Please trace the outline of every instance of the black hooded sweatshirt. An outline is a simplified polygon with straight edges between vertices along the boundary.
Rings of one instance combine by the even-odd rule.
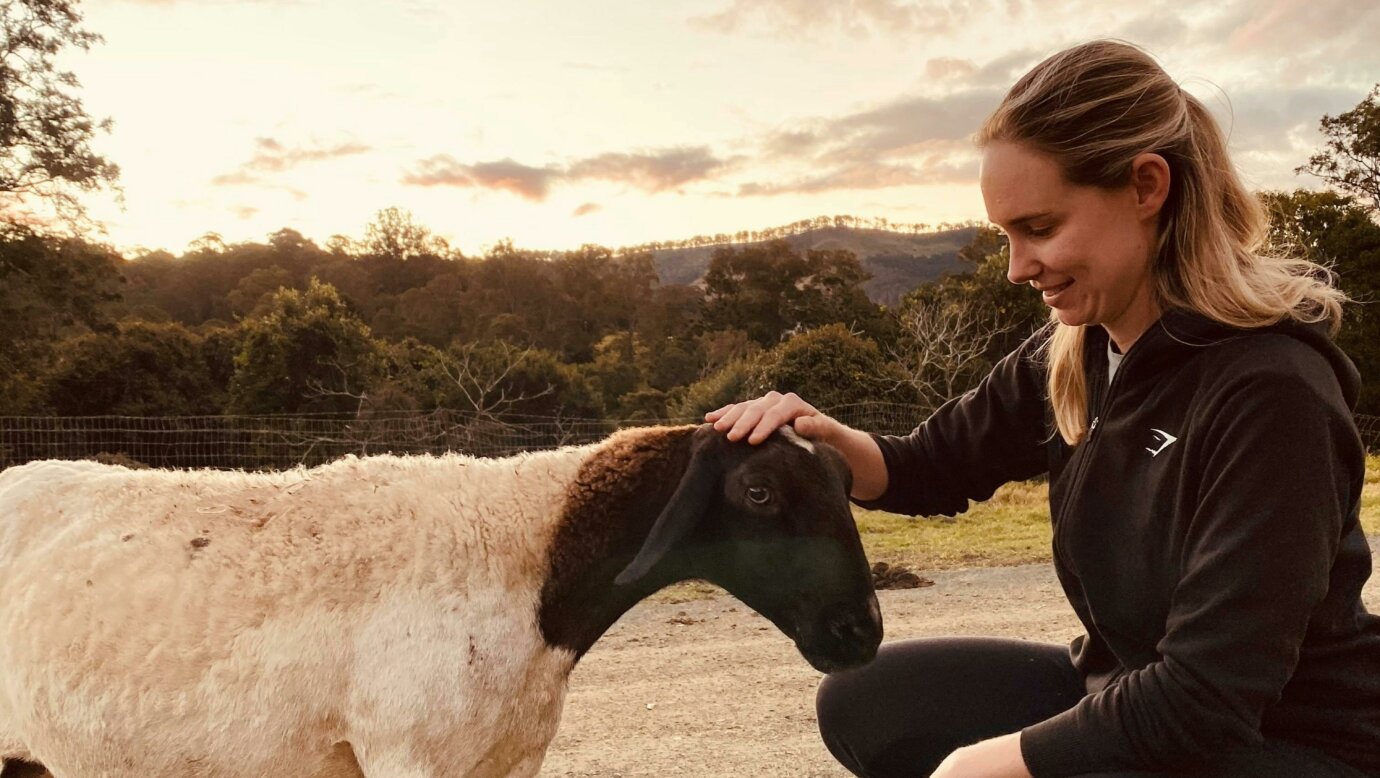
[[[878,498],[858,505],[914,515],[955,515],[1005,483],[1049,473],[1055,568],[1064,590],[1087,633],[1071,642],[1072,662],[1085,679],[1088,696],[1067,712],[1022,730],[1020,743],[1027,766],[1037,778],[1114,770],[1164,769],[1271,738],[1319,749],[1368,772],[1380,773],[1380,618],[1366,612],[1359,595],[1371,571],[1371,554],[1358,518],[1366,460],[1351,411],[1360,385],[1357,370],[1320,326],[1289,322],[1254,330],[1232,329],[1185,310],[1168,311],[1132,345],[1108,386],[1107,333],[1099,326],[1086,326],[1084,367],[1089,389],[1089,434],[1072,448],[1053,432],[1041,347],[1053,330],[1047,325],[999,363],[975,389],[943,406],[908,436],[875,436],[886,462],[889,488]]]

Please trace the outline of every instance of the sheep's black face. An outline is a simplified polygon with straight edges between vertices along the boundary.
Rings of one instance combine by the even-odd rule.
[[[882,623],[869,568],[847,499],[852,477],[844,458],[829,445],[804,441],[790,432],[779,432],[758,446],[730,442],[717,432],[701,430],[697,434],[712,438],[698,441],[718,465],[710,502],[697,526],[683,542],[693,574],[721,586],[777,625],[794,640],[802,655],[818,670],[830,672],[864,664],[874,657],[882,637]]]

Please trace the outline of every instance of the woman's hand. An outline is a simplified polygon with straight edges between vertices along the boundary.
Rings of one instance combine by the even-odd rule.
[[[984,741],[956,750],[947,757],[932,774],[929,778],[1033,778],[1025,764],[1020,747],[1020,733],[1017,732]]]
[[[842,425],[825,415],[793,393],[782,394],[772,390],[762,397],[748,401],[730,404],[705,415],[705,422],[712,422],[715,429],[726,434],[729,440],[736,441],[745,437],[749,443],[755,445],[763,441],[782,425],[791,424],[802,437],[825,440]]]
[[[836,448],[847,462],[852,474],[851,496],[865,500],[875,499],[885,492],[888,480],[886,465],[880,448],[869,434],[849,427],[816,409],[793,393],[783,394],[773,391],[757,399],[727,405],[705,415],[705,422],[711,422],[717,431],[724,432],[729,440],[746,440],[755,446],[765,440],[780,426],[790,423],[801,437],[824,442]]]

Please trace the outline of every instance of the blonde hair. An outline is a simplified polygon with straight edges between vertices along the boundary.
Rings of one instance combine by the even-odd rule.
[[[1151,263],[1153,290],[1160,309],[1185,308],[1236,328],[1262,327],[1290,318],[1305,322],[1329,321],[1335,333],[1346,296],[1334,287],[1331,272],[1310,261],[1267,251],[1268,217],[1262,204],[1244,187],[1229,158],[1223,133],[1203,103],[1180,88],[1146,51],[1123,41],[1099,40],[1066,49],[1039,63],[1016,83],[973,138],[979,149],[995,141],[1014,142],[1052,157],[1070,184],[1114,189],[1129,185],[1133,157],[1151,151],[1164,157],[1170,169],[1170,190],[1160,215],[1159,233]],[[1072,446],[1086,436],[1088,393],[1083,370],[1084,327],[1058,324],[1047,346],[1048,390],[1059,434]]]

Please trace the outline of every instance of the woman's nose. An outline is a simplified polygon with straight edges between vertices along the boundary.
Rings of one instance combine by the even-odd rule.
[[[1037,277],[1041,271],[1040,263],[1031,254],[1028,250],[1012,241],[1009,251],[1008,280],[1014,284],[1024,284]]]

